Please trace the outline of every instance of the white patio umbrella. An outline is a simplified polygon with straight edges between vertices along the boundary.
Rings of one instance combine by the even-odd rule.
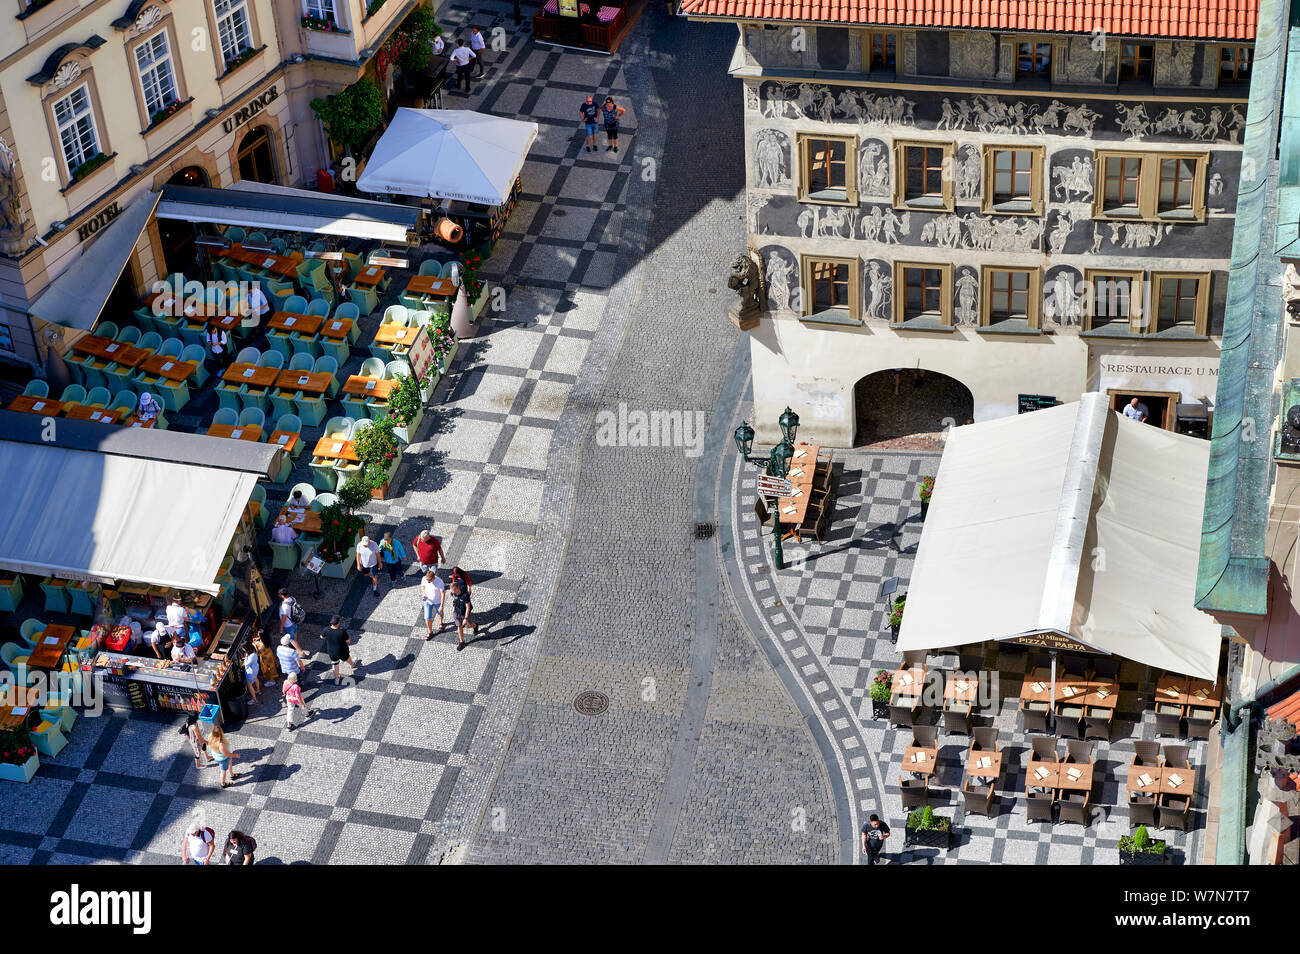
[[[356,186],[361,192],[451,199],[486,205],[499,205],[505,203],[538,131],[537,124],[465,110],[450,110],[399,108],[375,147]]]

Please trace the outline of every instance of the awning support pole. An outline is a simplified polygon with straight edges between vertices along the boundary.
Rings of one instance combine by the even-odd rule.
[[[1053,648],[1049,650],[1051,662],[1050,689],[1049,699],[1048,722],[1049,727],[1054,729],[1054,710],[1055,694],[1057,659],[1057,650]]]

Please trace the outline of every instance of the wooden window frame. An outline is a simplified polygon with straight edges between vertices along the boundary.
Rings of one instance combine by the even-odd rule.
[[[1209,151],[1148,151],[1113,149],[1095,149],[1094,154],[1094,194],[1092,216],[1096,219],[1121,221],[1178,222],[1204,222],[1206,214],[1206,194]],[[1105,174],[1106,160],[1113,157],[1141,159],[1137,214],[1120,214],[1105,211]],[[1163,211],[1159,210],[1161,159],[1191,159],[1196,163],[1196,169],[1192,187],[1192,209],[1172,209]]]
[[[953,212],[954,208],[954,179],[955,143],[951,141],[895,140],[893,147],[894,173],[893,206],[897,209]],[[941,201],[936,204],[931,196],[920,196],[910,199],[906,196],[907,180],[907,151],[911,148],[942,149]]]
[[[1000,322],[994,323],[991,319],[991,311],[993,292],[993,273],[1001,272],[1026,274],[1029,280],[1026,292],[1026,320],[1030,330],[1039,330],[1041,326],[1041,269],[1034,267],[991,265],[980,265],[980,309],[978,326],[981,330],[998,331]]]
[[[1254,47],[1234,44],[1228,44],[1220,47],[1218,81],[1219,85],[1249,82],[1254,59],[1253,55]],[[1224,68],[1225,63],[1231,63],[1231,74],[1225,77]],[[1240,62],[1244,53],[1245,63]],[[1230,54],[1227,58],[1224,54]]]
[[[796,134],[796,144],[799,170],[798,199],[802,202],[830,205],[857,206],[859,202],[857,183],[857,166],[858,140],[857,135],[827,134],[805,132]],[[810,192],[811,159],[807,149],[810,144],[819,141],[839,141],[845,143],[845,194],[843,198],[826,197],[814,195]]]
[[[1162,332],[1159,325],[1159,314],[1162,282],[1166,280],[1184,280],[1193,279],[1198,281],[1193,327],[1196,337],[1208,337],[1208,319],[1211,285],[1211,273],[1207,271],[1152,271],[1149,276],[1148,306],[1150,318],[1150,328],[1137,332],[1149,336],[1159,336]]]
[[[824,263],[836,265],[847,265],[849,270],[848,285],[849,300],[845,308],[851,320],[858,323],[862,321],[861,282],[861,261],[856,257],[850,257],[815,254],[805,254],[800,256],[800,273],[802,293],[802,306],[801,317],[807,321],[818,321],[818,315],[827,313],[814,311],[815,303],[812,273],[815,264]],[[837,311],[841,306],[836,305],[832,308]],[[829,322],[835,324],[841,322]]]
[[[1049,38],[1026,36],[1016,36],[1014,40],[1015,48],[1014,75],[1016,80],[1034,79],[1051,80],[1053,68],[1056,58],[1057,52],[1055,43]],[[1036,65],[1038,58],[1037,46],[1045,46],[1049,47],[1048,61],[1044,70],[1021,71],[1020,66],[1020,47],[1025,44],[1032,44],[1035,48],[1032,57]]]
[[[1044,201],[1043,171],[1045,164],[1045,147],[1041,145],[997,144],[984,144],[983,149],[984,175],[983,194],[981,200],[981,211],[986,214],[1030,215],[1039,216],[1043,215]],[[1018,199],[1000,204],[996,202],[995,187],[995,154],[1002,151],[1027,152],[1032,155],[1030,195],[1027,200]]]
[[[888,71],[891,67],[896,73],[898,69],[898,60],[901,49],[900,35],[896,31],[878,30],[867,30],[862,32],[862,55],[863,73],[869,73],[878,69]],[[887,42],[890,38],[894,41],[895,61],[892,67],[888,64],[884,64],[878,67],[873,64],[874,45],[877,38],[881,39],[882,47],[887,48]]]
[[[1084,313],[1081,327],[1084,332],[1096,330],[1093,325],[1096,312],[1095,284],[1097,279],[1103,276],[1125,278],[1130,279],[1129,310],[1127,329],[1132,334],[1140,334],[1143,304],[1147,296],[1146,276],[1144,270],[1099,267],[1084,269]],[[1139,290],[1136,301],[1132,291],[1134,284]],[[1116,320],[1109,320],[1107,326],[1117,324]]]
[[[181,62],[177,54],[180,48],[172,15],[169,10],[156,29],[127,43],[127,53],[134,79],[133,83],[136,103],[141,122],[141,130],[147,132],[151,127],[152,114],[148,108],[144,98],[143,81],[136,59],[136,50],[147,42],[151,42],[157,34],[161,32],[166,34],[172,71],[177,94],[176,102],[185,103],[190,98]]]
[[[952,328],[953,263],[945,263],[910,261],[894,261],[893,266],[892,309],[892,326],[906,328],[910,322],[926,316],[924,315],[906,318],[904,312],[906,301],[906,287],[905,274],[908,269],[938,270],[941,274],[939,320],[947,328]]]
[[[1130,43],[1121,41],[1118,52],[1118,61],[1117,80],[1121,82],[1139,80],[1154,81],[1155,45],[1150,43]],[[1126,58],[1124,52],[1126,45],[1135,48],[1135,53],[1131,60],[1134,66],[1134,71],[1126,75],[1125,70]],[[1147,72],[1144,76],[1136,71],[1142,60],[1141,53],[1142,48],[1150,50],[1150,55],[1147,59]]]

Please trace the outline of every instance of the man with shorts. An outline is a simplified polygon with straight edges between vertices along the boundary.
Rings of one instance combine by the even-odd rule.
[[[301,654],[303,650],[296,638],[298,626],[293,619],[293,612],[296,602],[289,594],[286,588],[281,588],[278,593],[281,600],[279,611],[280,628],[282,634],[289,637],[294,648]]]
[[[596,147],[599,128],[599,107],[595,104],[593,96],[588,95],[584,103],[579,106],[580,115],[584,124],[586,136],[585,145],[586,151],[593,152],[597,151]]]
[[[423,608],[423,614],[428,632],[426,641],[430,640],[435,636],[432,625],[433,615],[437,614],[439,622],[439,634],[444,626],[444,585],[433,569],[427,569],[421,581],[420,586]]]
[[[369,536],[364,536],[360,539],[356,552],[356,566],[358,573],[369,578],[374,596],[379,596],[378,581],[378,576],[380,557],[378,548],[371,540]]]
[[[436,572],[444,557],[440,538],[433,534],[432,528],[420,532],[413,542],[413,549],[421,569],[422,575],[431,570]]]
[[[331,619],[331,625],[321,633],[324,640],[324,648],[333,666],[334,683],[338,685],[341,681],[339,666],[340,662],[347,661],[351,668],[351,674],[354,675],[361,664],[360,658],[351,658],[349,650],[349,639],[347,631],[341,627],[341,617],[335,614]]]

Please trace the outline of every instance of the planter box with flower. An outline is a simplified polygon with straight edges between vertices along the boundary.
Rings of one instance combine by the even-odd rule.
[[[193,99],[179,100],[174,101],[153,113],[150,119],[150,129],[154,128],[173,116],[183,111]]]
[[[905,826],[904,845],[908,846],[941,848],[947,850],[951,848],[953,832],[951,818],[934,815],[932,808],[927,805],[913,810],[909,815]]]
[[[485,283],[476,278],[482,264],[482,256],[476,252],[469,252],[464,258],[461,279],[462,285],[465,290],[467,303],[469,307],[469,320],[474,323],[486,307],[488,296]]]
[[[301,24],[305,29],[322,32],[347,34],[350,32],[340,27],[337,23],[332,20],[324,19],[309,15],[305,15],[301,17]]]
[[[894,638],[898,637],[906,601],[906,592],[893,601],[892,607],[888,619],[889,625]]]
[[[364,530],[364,519],[351,512],[353,501],[346,499],[345,489],[339,494],[340,500],[321,509],[320,514],[323,540],[314,551],[323,561],[321,576],[340,579],[345,578],[354,565],[357,543]]]
[[[389,394],[389,416],[394,423],[394,433],[398,440],[404,444],[410,442],[417,432],[424,415],[424,399],[425,383],[417,379],[415,375],[398,375],[398,386]],[[437,372],[431,367],[426,374],[426,379],[431,376],[436,380]]]
[[[927,476],[922,479],[918,489],[918,498],[920,502],[921,514],[922,521],[926,518],[934,486],[935,480],[933,476]]]
[[[225,60],[225,74],[228,74],[251,59],[266,46],[256,48],[252,47],[246,48],[233,56]]]
[[[450,313],[435,315],[432,320],[426,327],[437,365],[439,375],[431,375],[431,380],[424,381],[425,401],[429,399],[440,375],[445,374],[458,350],[459,340],[452,329]]]
[[[84,179],[91,173],[105,164],[109,161],[110,157],[102,152],[99,152],[79,165],[71,171],[70,178],[70,184],[79,182]]]
[[[1119,839],[1118,846],[1121,865],[1163,865],[1167,862],[1166,842],[1151,839],[1145,825],[1140,825],[1131,836],[1123,836]]]
[[[362,469],[361,476],[352,479],[360,480],[370,489],[372,497],[385,500],[390,485],[394,480],[402,458],[401,444],[395,432],[398,423],[391,417],[373,420],[371,425],[360,432],[353,440],[354,450]]]
[[[31,742],[29,732],[25,726],[0,730],[0,779],[25,783],[30,781],[35,774],[40,764],[38,753]]]
[[[892,675],[888,670],[880,669],[871,683],[869,693],[872,704],[872,716],[876,719],[888,719],[890,714],[889,705],[892,693]]]

